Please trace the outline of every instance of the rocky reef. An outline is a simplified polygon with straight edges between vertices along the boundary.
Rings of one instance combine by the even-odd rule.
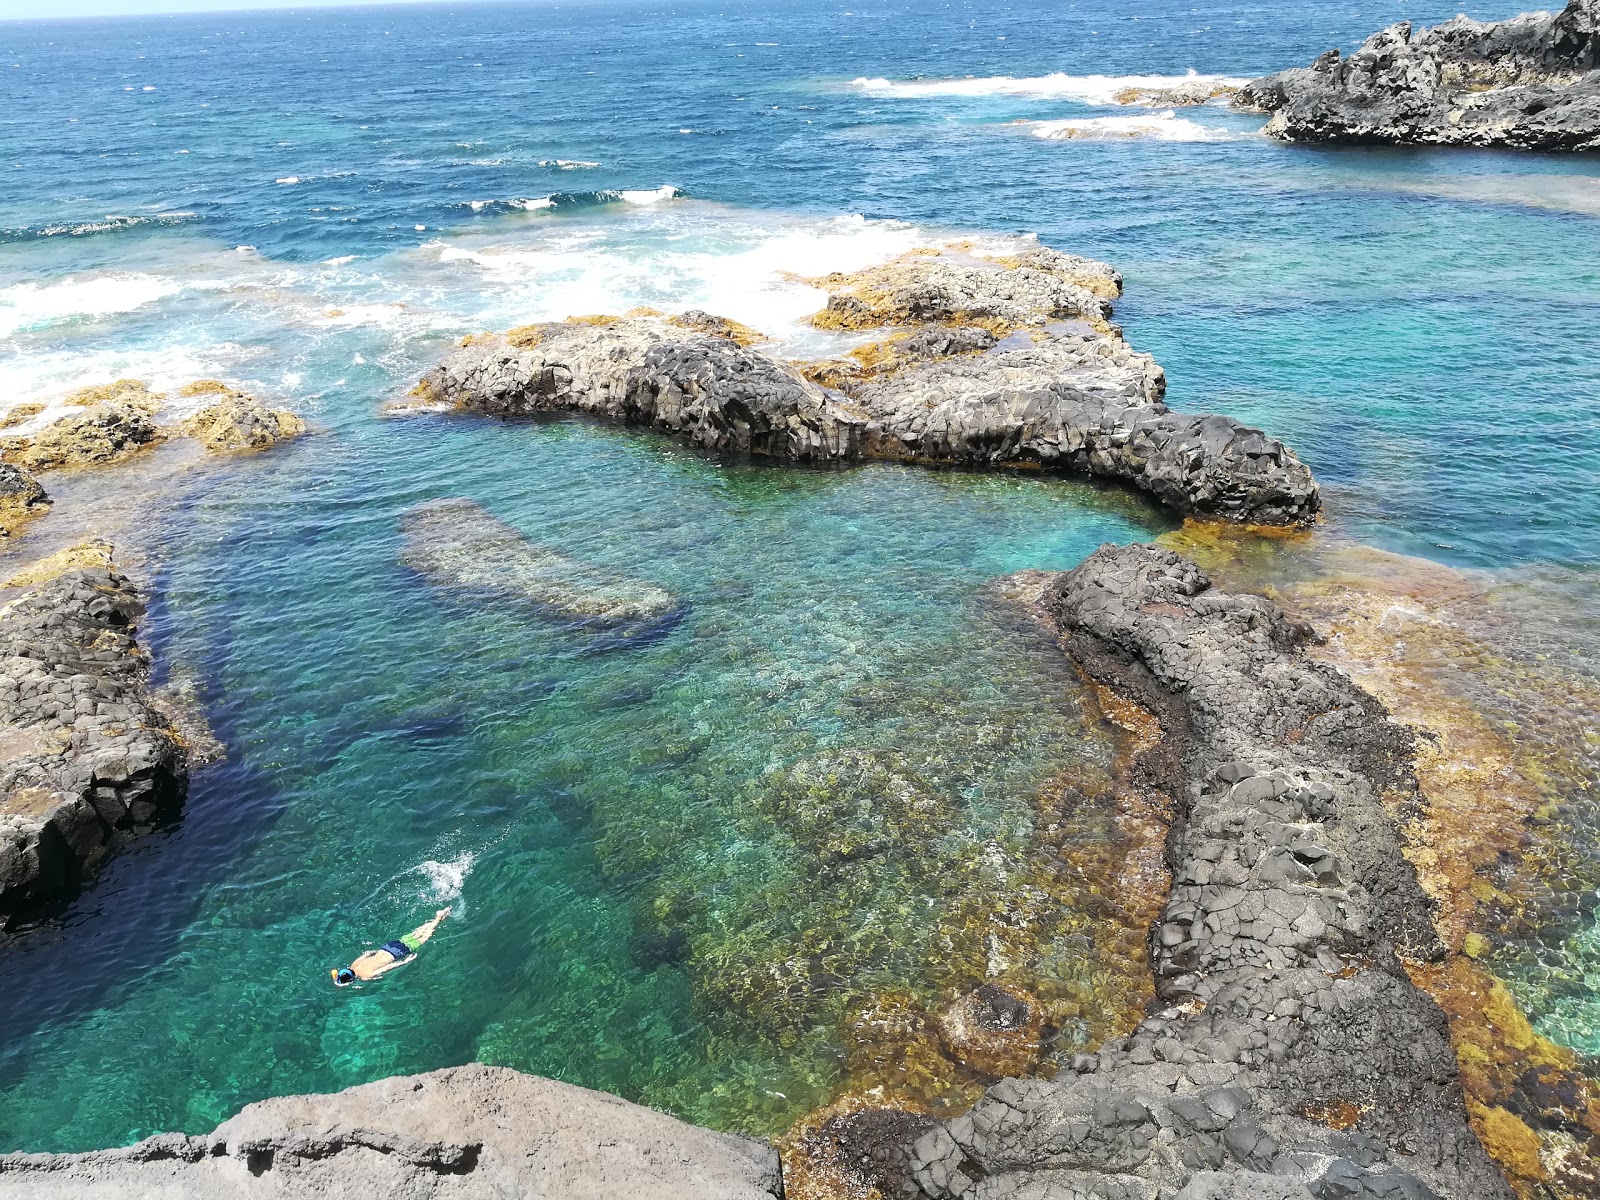
[[[208,1200],[219,1195],[268,1198],[370,1194],[423,1198],[537,1196],[555,1200],[777,1200],[783,1196],[776,1153],[763,1143],[699,1128],[614,1097],[499,1067],[470,1065],[362,1085],[334,1095],[275,1098],[251,1105],[207,1135],[164,1134],[126,1148],[78,1154],[0,1156],[0,1197],[52,1200],[158,1195],[167,1200]]]
[[[72,896],[117,844],[151,828],[181,805],[187,786],[187,761],[180,734],[154,704],[148,686],[150,659],[136,636],[144,605],[138,588],[111,564],[108,552],[92,547],[85,553],[71,552],[12,580],[10,586],[29,589],[0,610],[0,933],[41,917]]]
[[[1042,469],[1125,481],[1181,512],[1262,524],[1305,524],[1315,520],[1321,497],[1308,469],[1282,444],[1226,416],[1172,413],[1164,404],[1165,375],[1150,357],[1131,349],[1108,319],[1122,280],[1108,265],[1042,248],[1004,259],[982,259],[958,245],[914,253],[858,274],[808,281],[828,292],[827,305],[811,319],[818,328],[843,333],[883,329],[884,339],[822,362],[786,362],[718,332],[714,319],[696,313],[693,320],[648,314],[580,318],[472,338],[422,378],[415,392],[424,402],[458,411],[510,416],[567,410],[664,430],[709,449],[809,463],[887,459],[946,466]]]
[[[554,549],[531,542],[517,530],[500,521],[475,501],[457,498],[427,503],[408,510],[402,521],[406,539],[400,560],[430,583],[453,594],[482,597],[497,603],[530,607],[559,620],[609,631],[621,636],[641,636],[661,629],[680,616],[680,603],[664,589],[573,558]]]
[[[1347,58],[1331,49],[1308,67],[1292,69],[1254,81],[1241,89],[1236,102],[1271,113],[1266,132],[1286,140],[1484,146],[1547,151],[1580,151],[1600,148],[1600,0],[1571,0],[1559,14],[1533,13],[1490,24],[1462,16],[1419,33],[1406,21],[1377,32]]]
[[[0,437],[0,451],[6,463],[29,472],[114,463],[175,436],[196,438],[210,453],[226,453],[265,448],[304,432],[305,422],[287,409],[273,409],[253,397],[216,380],[199,380],[179,388],[177,399],[216,395],[217,399],[177,425],[158,423],[161,410],[171,396],[153,391],[142,380],[125,379],[77,390],[62,401],[69,412],[33,431]],[[45,412],[43,407],[24,414],[29,421]]]
[[[1348,678],[1304,655],[1311,632],[1262,596],[1218,592],[1193,563],[1159,547],[1106,547],[1046,588],[1040,601],[1057,622],[1069,653],[1089,675],[1151,710],[1161,722],[1162,742],[1144,753],[1143,769],[1165,782],[1178,810],[1166,847],[1174,885],[1150,938],[1157,994],[1151,1011],[1130,1037],[1113,1039],[1054,1079],[1008,1079],[991,1088],[968,1114],[925,1127],[897,1164],[881,1143],[875,1151],[881,1194],[971,1200],[1062,1194],[1106,1198],[1490,1198],[1512,1194],[1470,1129],[1443,1013],[1410,980],[1406,967],[1442,956],[1427,902],[1384,807],[1414,800],[1410,734]]]

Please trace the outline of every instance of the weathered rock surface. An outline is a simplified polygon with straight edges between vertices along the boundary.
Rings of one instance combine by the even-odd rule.
[[[306,427],[303,419],[287,409],[274,409],[249,395],[212,380],[182,388],[181,395],[216,394],[220,397],[182,423],[181,430],[185,435],[195,437],[212,453],[228,453],[264,449],[303,433]]]
[[[1347,59],[1332,49],[1311,64],[1253,81],[1240,91],[1238,102],[1272,113],[1266,132],[1287,140],[1472,145],[1551,151],[1600,150],[1600,0],[1572,0],[1559,14],[1530,13],[1492,24],[1461,17],[1415,34],[1409,21],[1393,25],[1373,35]]]
[[[124,1149],[57,1155],[0,1156],[0,1197],[21,1200],[87,1200],[147,1196],[170,1200],[213,1200],[217,1197],[281,1198],[379,1196],[402,1200],[502,1200],[778,1200],[782,1193],[776,1152],[763,1143],[705,1130],[611,1096],[497,1067],[471,1065],[362,1085],[334,1095],[286,1097],[253,1104],[206,1136],[161,1135]]]
[[[44,489],[29,472],[8,463],[0,462],[0,536],[9,536],[14,529],[29,518],[40,514],[48,509],[50,501]]]
[[[153,416],[156,408],[155,398],[125,395],[91,404],[83,412],[70,414],[28,437],[19,436],[0,439],[6,461],[31,471],[99,464],[114,461],[161,440],[163,435]]]
[[[1040,248],[1007,261],[988,261],[963,253],[917,253],[862,273],[813,281],[834,290],[815,323],[831,329],[904,329],[844,360],[792,365],[710,332],[702,314],[690,329],[650,316],[556,323],[471,339],[420,381],[423,399],[462,411],[507,415],[569,410],[666,430],[711,450],[810,462],[888,459],[952,466],[1040,468],[1124,480],[1181,512],[1269,524],[1310,523],[1321,505],[1311,472],[1282,444],[1227,417],[1173,413],[1162,403],[1165,375],[1149,356],[1132,350],[1106,319],[1121,279],[1105,264]]]
[[[679,602],[662,588],[580,561],[551,548],[530,542],[521,532],[501,522],[476,502],[465,499],[451,499],[422,504],[406,512],[402,522],[406,539],[400,560],[438,588],[506,604],[528,605],[560,619],[622,633],[642,634],[673,620],[679,614]]]
[[[969,1114],[934,1126],[914,1140],[902,1169],[903,1194],[937,1200],[1071,1196],[1118,1200],[1425,1198],[1487,1200],[1511,1194],[1469,1128],[1444,1016],[1409,980],[1400,958],[1424,959],[1441,953],[1426,902],[1382,804],[1414,796],[1409,735],[1344,675],[1302,656],[1309,633],[1263,597],[1215,592],[1195,564],[1154,546],[1107,547],[1056,581],[1044,596],[1073,656],[1090,675],[1150,708],[1161,720],[1165,745],[1143,758],[1178,803],[1167,847],[1174,885],[1151,939],[1157,1006],[1130,1037],[1108,1043],[1053,1080],[1010,1078],[991,1088]]]
[[[18,577],[33,589],[0,610],[0,933],[41,917],[71,896],[117,844],[150,828],[182,803],[187,783],[187,763],[179,737],[150,701],[148,690],[149,659],[136,637],[143,606],[136,586],[110,566],[70,566],[61,573]]]

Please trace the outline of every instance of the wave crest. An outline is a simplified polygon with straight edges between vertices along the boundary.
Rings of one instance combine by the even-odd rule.
[[[1044,121],[1017,122],[1029,127],[1033,136],[1049,140],[1098,140],[1143,139],[1177,142],[1206,142],[1235,140],[1236,135],[1226,130],[1210,128],[1177,116],[1173,111],[1136,116],[1085,118]]]
[[[118,232],[141,227],[157,227],[183,224],[198,219],[198,214],[191,211],[173,211],[146,215],[108,215],[101,218],[62,222],[39,226],[24,226],[0,230],[0,243],[58,236],[79,237]]]
[[[1176,89],[1211,88],[1237,88],[1248,80],[1220,75],[1203,75],[1192,69],[1184,75],[1076,75],[1061,73],[1022,78],[1003,76],[893,81],[882,78],[857,78],[851,86],[869,95],[884,98],[910,99],[934,97],[1013,97],[1033,99],[1071,99],[1098,106],[1123,106],[1140,103],[1135,94]]]
[[[476,212],[540,211],[544,210],[573,211],[597,208],[616,204],[651,205],[666,200],[684,198],[685,192],[672,185],[664,185],[654,189],[608,189],[578,192],[559,192],[541,197],[468,201],[464,206]]]

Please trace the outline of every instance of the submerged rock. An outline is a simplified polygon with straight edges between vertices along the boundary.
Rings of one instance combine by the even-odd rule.
[[[47,568],[23,573],[10,582],[34,588],[0,612],[0,931],[8,931],[45,915],[71,897],[118,843],[149,829],[183,803],[188,767],[181,739],[151,701],[148,686],[149,660],[135,636],[143,605],[137,588],[108,564],[96,566],[98,547],[57,556]]]
[[[1004,260],[984,260],[958,250],[918,252],[865,272],[810,281],[831,290],[827,306],[813,321],[826,329],[891,329],[883,342],[855,349],[846,359],[788,364],[705,330],[715,325],[697,313],[691,331],[660,317],[587,318],[474,337],[424,377],[416,389],[424,404],[462,411],[514,416],[563,409],[666,430],[710,449],[812,463],[884,459],[967,467],[1041,468],[1127,481],[1181,512],[1265,524],[1310,524],[1320,508],[1320,493],[1308,469],[1282,444],[1227,417],[1172,413],[1162,402],[1166,376],[1149,356],[1132,350],[1107,319],[1121,278],[1105,264],[1041,248]]]
[[[1091,677],[1150,708],[1161,720],[1163,746],[1144,754],[1148,768],[1167,773],[1180,810],[1167,841],[1174,886],[1150,938],[1158,999],[1134,1033],[1077,1058],[1057,1079],[1004,1079],[964,1117],[941,1122],[908,1145],[899,1194],[941,1200],[1054,1195],[1309,1198],[1397,1196],[1484,1200],[1512,1195],[1469,1127],[1443,1014],[1411,981],[1403,964],[1442,954],[1423,893],[1386,813],[1383,799],[1413,792],[1409,735],[1348,678],[1302,654],[1310,632],[1263,597],[1217,592],[1192,562],[1153,546],[1105,546],[1044,593],[1071,654]]]
[[[422,504],[408,511],[401,520],[406,539],[400,560],[438,588],[515,604],[528,605],[564,620],[638,635],[674,620],[679,612],[679,602],[666,590],[572,558],[551,548],[531,542],[519,531],[497,519],[480,505],[468,499],[451,499]]]
[[[1462,16],[1416,34],[1408,21],[1378,31],[1346,59],[1332,49],[1311,64],[1253,81],[1241,90],[1237,102],[1272,113],[1265,132],[1287,140],[1468,145],[1551,151],[1600,150],[1600,0],[1571,0],[1559,14],[1531,13],[1488,24]]]
[[[158,1195],[165,1200],[211,1200],[219,1196],[274,1198],[362,1195],[447,1198],[534,1197],[554,1200],[777,1200],[782,1194],[776,1153],[764,1143],[703,1129],[612,1096],[502,1068],[474,1064],[363,1085],[332,1095],[291,1096],[257,1102],[205,1135],[162,1134],[129,1147],[78,1154],[16,1154],[0,1157],[0,1197],[21,1200],[86,1200]]]

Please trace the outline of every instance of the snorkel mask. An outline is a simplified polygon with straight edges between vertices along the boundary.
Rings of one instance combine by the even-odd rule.
[[[331,970],[330,974],[336,986],[342,987],[347,986],[354,982],[356,977],[354,971],[348,967],[342,967]]]

